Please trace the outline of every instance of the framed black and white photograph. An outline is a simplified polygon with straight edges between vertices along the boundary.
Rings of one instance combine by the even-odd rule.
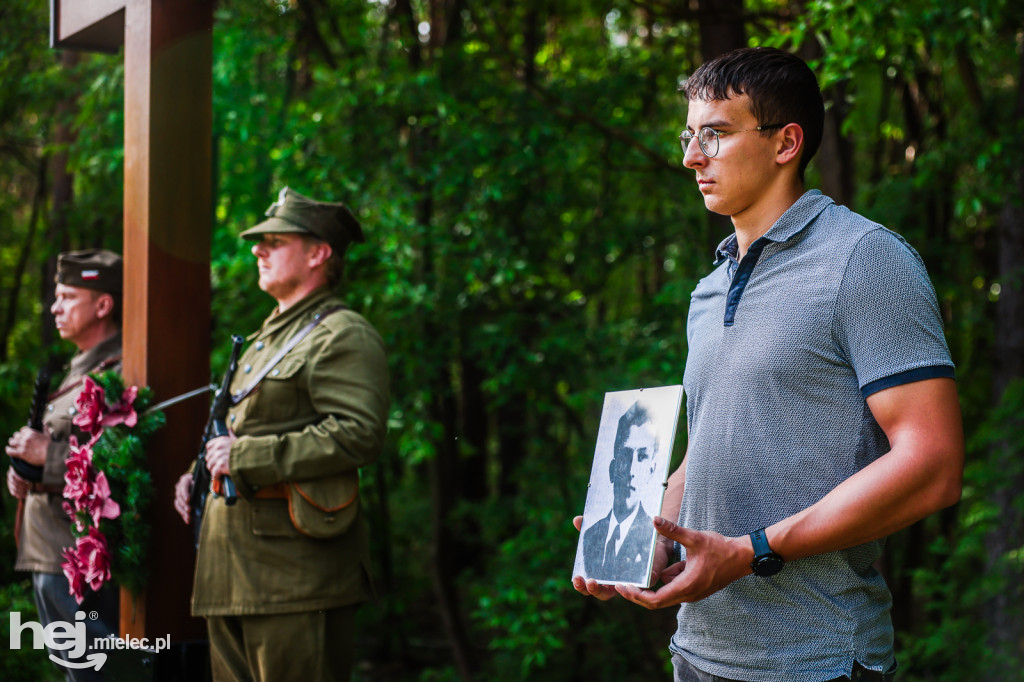
[[[660,513],[676,431],[683,392],[681,384],[605,393],[573,574],[608,584],[626,584],[649,587],[656,539],[652,518]]]

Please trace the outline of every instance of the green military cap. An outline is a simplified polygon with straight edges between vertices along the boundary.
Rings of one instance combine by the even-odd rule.
[[[365,242],[360,224],[351,211],[343,204],[317,201],[301,195],[285,186],[280,192],[277,200],[266,212],[267,219],[242,233],[243,239],[258,240],[263,233],[285,233],[310,234],[328,243],[337,254],[342,255],[351,242]]]
[[[111,251],[100,249],[93,249],[62,253],[58,257],[56,283],[95,290],[120,297],[123,289],[123,262],[121,256]]]

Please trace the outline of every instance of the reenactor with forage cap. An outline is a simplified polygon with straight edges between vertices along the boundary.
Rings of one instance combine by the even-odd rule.
[[[62,549],[75,545],[69,518],[63,509],[65,461],[69,454],[69,438],[74,435],[81,444],[89,439],[71,423],[75,413],[75,403],[87,374],[121,369],[121,313],[123,266],[120,255],[104,250],[87,250],[66,253],[59,255],[54,302],[51,308],[59,335],[77,347],[65,378],[46,404],[42,432],[26,426],[14,433],[7,442],[6,452],[18,469],[25,471],[27,466],[35,475],[20,476],[13,466],[9,469],[7,479],[9,492],[19,500],[20,518],[15,531],[19,541],[15,570],[31,571],[34,595],[42,627],[57,621],[76,623],[75,612],[97,613],[100,617],[84,619],[88,642],[117,633],[118,599],[116,587],[109,582],[98,592],[87,591],[83,604],[76,603],[62,569]],[[94,668],[66,668],[67,680],[90,680],[103,678]],[[72,661],[67,650],[50,650],[51,654]]]
[[[383,446],[389,403],[388,374],[382,339],[373,327],[331,292],[342,274],[342,256],[350,243],[364,241],[359,222],[343,204],[314,201],[285,188],[267,212],[267,219],[241,234],[253,242],[261,288],[278,302],[260,329],[250,335],[230,388],[234,405],[229,412],[230,435],[209,440],[205,457],[215,485],[227,474],[237,488],[238,501],[230,506],[222,496],[208,495],[201,526],[192,603],[193,615],[207,617],[214,680],[349,680],[354,648],[354,618],[357,605],[373,596],[369,573],[368,533],[359,507],[358,470],[376,460]],[[175,508],[188,523],[192,473],[185,473],[176,486]]]

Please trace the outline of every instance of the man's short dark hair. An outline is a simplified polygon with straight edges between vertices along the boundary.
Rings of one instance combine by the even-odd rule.
[[[821,144],[824,122],[824,105],[818,82],[814,74],[803,60],[793,54],[773,48],[757,47],[734,50],[702,64],[685,82],[681,88],[689,100],[720,101],[729,99],[736,95],[747,95],[751,103],[751,110],[760,125],[795,123],[800,125],[804,134],[804,148],[799,164],[799,176],[803,179],[805,169]],[[775,129],[761,132],[766,136],[774,133]]]
[[[333,253],[326,263],[326,268],[325,272],[329,289],[336,288],[343,278],[344,272],[344,262],[342,254]]]

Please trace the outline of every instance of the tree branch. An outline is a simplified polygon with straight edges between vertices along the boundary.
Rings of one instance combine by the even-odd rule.
[[[595,128],[609,139],[621,142],[634,149],[653,162],[655,167],[675,173],[689,176],[690,171],[684,167],[673,164],[664,156],[621,129],[610,126],[592,115],[574,108],[543,88],[535,84],[527,88],[533,94],[558,116],[570,121],[580,122]]]
[[[36,230],[45,200],[47,180],[46,171],[49,156],[44,155],[39,158],[36,174],[37,181],[32,203],[32,210],[29,219],[23,246],[16,265],[13,282],[8,297],[3,326],[0,330],[0,362],[6,362],[8,358],[8,339],[16,321],[17,313],[17,302],[20,294],[22,282],[32,250]]]

